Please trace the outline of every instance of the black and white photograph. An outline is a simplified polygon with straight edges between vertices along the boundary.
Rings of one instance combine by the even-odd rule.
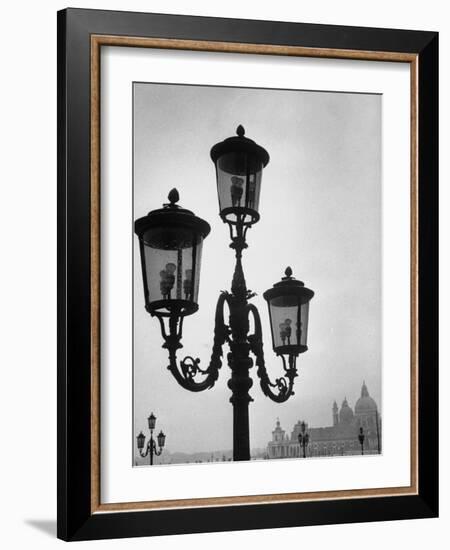
[[[381,350],[382,294],[381,206],[382,202],[382,98],[380,94],[229,87],[137,82],[133,84],[133,227],[129,237],[133,239],[133,439],[129,447],[134,467],[285,459],[298,460],[382,454],[382,388],[383,368]]]

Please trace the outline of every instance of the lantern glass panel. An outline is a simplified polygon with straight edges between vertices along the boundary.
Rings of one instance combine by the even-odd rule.
[[[307,346],[308,315],[309,311],[309,302],[300,305],[300,297],[296,295],[286,295],[274,298],[269,302],[273,342],[273,346],[275,351],[279,348],[286,346]]]
[[[159,447],[163,448],[165,444],[165,440],[166,438],[165,434],[161,431],[157,436],[158,442]]]
[[[231,152],[223,155],[217,159],[216,165],[219,205],[221,213],[224,209],[231,208],[247,208],[258,212],[263,165],[260,159],[256,155],[244,152]],[[229,214],[231,219],[235,218],[235,214]]]
[[[156,418],[152,413],[148,418],[148,426],[150,430],[153,430],[155,428]]]
[[[200,266],[203,237],[190,229],[178,226],[170,226],[166,225],[149,229],[143,236],[143,244],[145,260],[145,273],[148,291],[148,303],[163,300],[186,300],[197,304],[198,298]]]
[[[143,449],[145,442],[145,437],[141,432],[137,437],[137,445],[138,449]]]
[[[306,346],[307,344],[308,322],[309,318],[309,301],[301,305],[300,312],[300,322],[299,341],[300,346]]]

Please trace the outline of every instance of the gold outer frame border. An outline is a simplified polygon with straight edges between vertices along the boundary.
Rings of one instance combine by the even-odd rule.
[[[91,193],[90,221],[91,237],[90,241],[91,261],[91,480],[91,514],[95,513],[228,506],[274,503],[298,502],[412,495],[418,495],[418,292],[418,73],[419,67],[417,54],[393,52],[353,50],[223,42],[134,37],[110,35],[91,35],[90,94],[90,115],[91,119],[90,136],[90,177]],[[410,67],[410,172],[411,176],[410,195],[410,225],[411,229],[410,246],[410,295],[411,299],[410,342],[411,373],[410,410],[411,417],[410,486],[331,491],[234,496],[205,498],[112,503],[101,503],[100,494],[100,322],[100,191],[100,55],[102,46],[131,47],[250,54],[381,61],[408,63]]]

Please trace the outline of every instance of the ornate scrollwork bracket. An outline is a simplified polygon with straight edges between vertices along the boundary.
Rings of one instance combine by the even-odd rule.
[[[229,299],[229,294],[223,291],[219,297],[216,307],[214,337],[211,359],[208,367],[203,370],[200,366],[200,359],[192,356],[187,356],[182,359],[178,366],[177,355],[177,350],[184,346],[181,345],[183,317],[181,316],[170,315],[168,324],[170,329],[167,332],[163,316],[158,316],[164,341],[163,348],[169,349],[169,358],[170,362],[167,368],[182,387],[193,392],[199,392],[213,387],[219,376],[219,370],[222,366],[223,346],[229,339],[229,328],[224,321],[224,305]],[[200,375],[200,379],[196,378]]]
[[[140,454],[141,457],[144,458],[148,456],[148,454],[152,454],[158,456],[162,454],[163,449],[161,446],[158,452],[156,443],[153,438],[151,435],[151,437],[147,444],[146,449],[144,453],[143,454],[142,449],[139,450]]]
[[[263,344],[261,322],[258,310],[253,304],[248,304],[248,310],[252,315],[254,322],[254,334],[248,336],[251,348],[251,351],[256,357],[257,374],[260,379],[260,385],[262,390],[265,395],[274,401],[280,403],[287,401],[294,394],[293,387],[295,378],[298,375],[296,367],[296,356],[291,354],[286,357],[281,355],[284,371],[284,375],[275,379],[275,383],[271,381],[266,368],[263,349]],[[276,392],[272,388],[276,388]]]

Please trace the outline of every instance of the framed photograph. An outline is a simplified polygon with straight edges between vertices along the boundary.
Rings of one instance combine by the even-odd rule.
[[[437,206],[438,196],[438,35],[433,32],[350,27],[75,9],[58,13],[58,263],[59,267],[58,432],[58,537],[77,540],[433,517],[438,515]]]

